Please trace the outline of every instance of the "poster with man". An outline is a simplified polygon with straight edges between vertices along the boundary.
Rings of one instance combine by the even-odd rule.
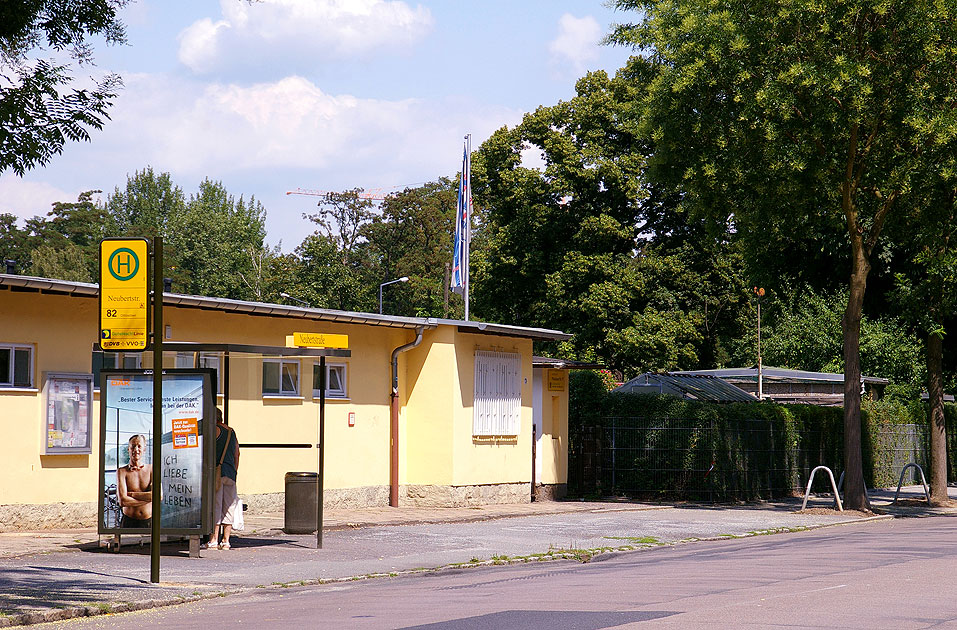
[[[213,409],[210,370],[165,370],[163,377],[162,432],[158,437],[153,435],[153,374],[142,371],[103,370],[101,378],[101,435],[100,514],[98,530],[102,533],[146,533],[150,530],[153,514],[153,492],[159,492],[162,506],[161,527],[164,533],[204,533],[210,525],[202,507],[210,478],[204,474],[204,464],[212,459],[208,452],[215,442],[203,439],[209,434]],[[158,466],[152,461],[154,439],[160,439],[162,460]]]

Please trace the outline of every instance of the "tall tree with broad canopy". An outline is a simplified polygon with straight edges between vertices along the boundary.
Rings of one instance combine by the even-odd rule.
[[[656,64],[659,71],[644,100],[646,132],[655,142],[655,152],[649,161],[648,177],[681,190],[682,201],[692,212],[726,221],[750,242],[765,243],[805,229],[843,231],[850,251],[848,300],[843,319],[845,376],[844,429],[846,504],[851,509],[869,510],[862,472],[859,345],[862,308],[871,260],[886,221],[909,193],[914,172],[920,167],[924,128],[952,136],[957,129],[957,47],[957,5],[926,0],[771,0],[755,4],[725,0],[615,0],[614,7],[639,13],[638,22],[614,27],[607,41],[637,48]]]
[[[93,196],[102,191],[94,190],[80,193],[76,202],[55,202],[51,211],[44,217],[34,217],[26,221],[26,230],[29,234],[32,251],[29,273],[38,276],[88,282],[94,282],[98,274],[99,242],[103,238],[110,235],[110,220],[102,205],[93,200]]]
[[[319,212],[311,214],[304,213],[303,218],[311,221],[317,225],[317,233],[333,242],[341,254],[342,264],[349,265],[351,256],[364,239],[361,233],[363,227],[372,221],[375,214],[372,200],[362,196],[363,189],[356,188],[348,191],[327,193],[318,203]]]
[[[476,210],[482,213],[472,255],[474,311],[491,320],[562,329],[575,335],[558,350],[564,356],[601,362],[628,375],[639,371],[722,367],[730,357],[728,339],[743,334],[741,315],[747,300],[740,253],[726,235],[710,233],[703,221],[692,221],[674,211],[678,198],[641,179],[647,157],[655,152],[650,138],[640,133],[640,105],[648,83],[654,78],[654,67],[642,57],[634,57],[611,78],[604,72],[592,72],[578,82],[574,99],[529,113],[517,127],[496,131],[480,148],[473,163]],[[542,166],[522,160],[530,148],[540,152]]]
[[[221,183],[205,180],[199,185],[199,191],[187,200],[181,188],[174,183],[169,173],[156,173],[148,167],[128,178],[125,189],[116,188],[105,203],[113,234],[134,237],[162,236],[164,240],[166,275],[172,279],[174,290],[178,292],[236,299],[249,299],[262,294],[262,288],[253,279],[262,273],[263,260],[257,271],[255,255],[265,248],[265,209],[254,198],[238,200],[225,189]]]
[[[927,379],[929,432],[930,436],[930,471],[931,501],[940,504],[947,502],[947,440],[944,410],[944,382],[943,373],[944,337],[957,304],[957,222],[957,161],[949,151],[934,162],[938,166],[929,173],[927,185],[916,185],[918,207],[905,224],[895,226],[908,246],[907,256],[897,275],[897,304],[915,329],[924,335]]]
[[[61,152],[67,141],[90,140],[89,129],[100,129],[109,116],[107,112],[122,83],[118,74],[108,74],[84,88],[74,83],[69,64],[62,60],[66,52],[78,66],[92,64],[91,38],[103,38],[109,45],[126,43],[124,24],[116,18],[118,10],[127,4],[127,0],[11,0],[0,3],[0,173],[10,168],[19,175],[32,168],[44,165]],[[39,54],[52,52],[52,59],[40,59]]]
[[[602,71],[590,73],[578,82],[574,99],[527,114],[519,127],[500,129],[481,145],[473,161],[473,183],[476,211],[483,213],[481,225],[474,238],[471,264],[473,309],[480,317],[526,325],[568,326],[574,308],[550,297],[550,287],[559,288],[569,295],[593,294],[597,299],[613,301],[607,308],[618,309],[627,302],[613,286],[602,287],[607,280],[614,284],[637,246],[642,205],[647,196],[639,190],[639,174],[645,160],[633,110],[634,95],[647,70],[647,64],[637,57],[613,79]],[[523,164],[522,152],[530,147],[540,152],[543,166]]]
[[[390,285],[384,298],[387,313],[410,316],[449,317],[444,305],[447,297],[445,266],[451,262],[452,240],[457,199],[457,183],[446,177],[389,195],[380,206],[381,212],[362,228],[362,234],[367,240],[371,280],[376,284],[407,276],[410,282]],[[453,308],[456,312],[461,313],[460,305],[456,303]]]

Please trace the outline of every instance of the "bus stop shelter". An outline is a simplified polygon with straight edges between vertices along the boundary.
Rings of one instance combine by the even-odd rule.
[[[228,425],[229,420],[230,382],[230,356],[241,355],[248,357],[310,357],[319,359],[320,373],[319,424],[316,446],[318,450],[317,459],[317,548],[322,548],[323,471],[325,459],[324,455],[326,370],[326,357],[348,358],[352,355],[349,349],[237,344],[232,343],[176,342],[165,341],[162,345],[163,352],[194,353],[194,367],[199,367],[200,353],[222,353],[223,361],[221,374],[224,418]],[[269,449],[312,448],[311,443],[240,443],[241,448]]]

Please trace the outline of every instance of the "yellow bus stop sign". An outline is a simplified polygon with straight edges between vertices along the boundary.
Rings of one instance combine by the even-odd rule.
[[[307,347],[316,348],[349,349],[349,342],[348,335],[340,334],[294,332],[293,335],[286,335],[286,341],[287,347]]]
[[[148,347],[149,281],[149,263],[148,242],[144,239],[103,239],[100,244],[100,290],[99,345],[105,351],[143,351]]]

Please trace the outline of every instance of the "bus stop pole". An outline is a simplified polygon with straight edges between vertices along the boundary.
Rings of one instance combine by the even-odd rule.
[[[161,497],[162,473],[161,469],[162,449],[162,429],[163,319],[163,252],[162,237],[156,236],[153,241],[153,401],[153,434],[151,499],[152,503],[151,518],[151,583],[160,582],[160,542],[161,520]]]
[[[318,467],[317,490],[317,549],[322,549],[323,521],[323,506],[324,464],[325,459],[324,454],[325,439],[324,441],[325,425],[325,399],[327,375],[326,374],[326,357],[321,355],[319,364],[320,374],[319,382],[320,398],[319,421]]]

